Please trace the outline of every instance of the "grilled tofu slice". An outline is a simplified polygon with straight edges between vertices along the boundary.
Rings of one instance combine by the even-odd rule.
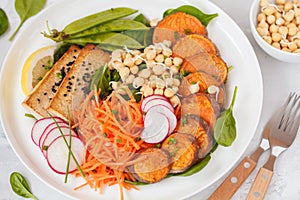
[[[57,91],[67,73],[70,71],[75,61],[81,50],[78,46],[72,45],[69,49],[54,65],[38,84],[34,88],[31,92],[22,103],[22,105],[32,111],[40,117],[45,117],[49,116],[46,110]]]
[[[86,95],[90,92],[89,88],[91,79],[96,70],[104,66],[110,59],[110,55],[99,48],[92,44],[89,44],[82,48],[82,49],[72,68],[66,76],[59,88],[58,92],[56,93],[47,109],[51,113],[64,119],[68,119],[68,108],[70,111],[74,107],[78,107],[83,101]],[[72,115],[71,120],[73,123]]]

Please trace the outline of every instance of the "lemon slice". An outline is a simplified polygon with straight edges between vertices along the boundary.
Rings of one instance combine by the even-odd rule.
[[[25,95],[28,95],[29,93],[33,88],[49,70],[53,62],[53,56],[55,48],[55,46],[48,46],[41,48],[32,53],[26,60],[24,64],[22,69],[21,80],[21,86],[22,90]]]

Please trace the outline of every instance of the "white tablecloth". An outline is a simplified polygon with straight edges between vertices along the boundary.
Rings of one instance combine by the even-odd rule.
[[[252,44],[260,63],[263,79],[264,95],[263,108],[259,125],[257,129],[257,137],[255,137],[246,151],[245,155],[249,155],[258,145],[259,141],[259,137],[263,126],[272,113],[275,108],[279,107],[281,103],[286,97],[290,91],[294,91],[300,93],[300,64],[289,64],[278,61],[272,58],[262,51],[255,42],[250,32],[249,23],[249,14],[251,0],[211,0],[217,5],[223,9],[229,16],[231,16],[244,32]],[[39,199],[44,200],[48,199],[65,200],[70,198],[65,197],[42,182],[29,171],[18,159],[5,137],[2,127],[0,127],[0,200],[15,199],[22,199],[12,192],[9,182],[9,176],[12,171],[19,171],[24,175],[30,183],[33,192]],[[295,200],[300,199],[300,186],[299,182],[300,178],[300,136],[299,135],[293,145],[277,159],[274,172],[274,176],[272,180],[268,191],[265,198],[267,200]],[[14,1],[10,0],[1,0],[0,5],[6,12],[10,21],[10,27],[8,32],[0,38],[0,64],[1,66],[11,44],[8,39],[20,21],[14,9]],[[246,181],[233,198],[235,200],[245,199],[247,193],[255,176],[254,172]],[[204,191],[190,198],[192,200],[205,200],[212,193],[225,177],[218,181]],[[266,161],[266,153],[257,164],[260,166]],[[57,0],[48,0],[46,7],[59,1]]]

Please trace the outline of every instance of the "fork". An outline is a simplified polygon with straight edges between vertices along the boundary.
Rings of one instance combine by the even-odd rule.
[[[270,129],[270,125],[273,124],[276,119],[276,113],[282,115],[283,115],[285,109],[292,99],[292,95],[290,94],[287,99],[281,107],[277,110],[275,112],[272,116],[268,121],[264,127],[262,136],[260,144],[256,150],[249,156],[245,157],[237,166],[227,177],[223,182],[207,200],[220,200],[218,199],[226,200],[230,200],[231,198],[249,176],[255,168],[259,159],[263,152],[269,149],[270,146],[268,141]]]
[[[260,169],[248,194],[247,200],[261,200],[264,198],[273,175],[273,171],[274,165],[276,158],[290,146],[293,142],[296,136],[300,122],[300,116],[298,113],[300,105],[299,100],[300,96],[295,93],[290,93],[289,99],[287,106],[283,109],[283,113],[277,113],[275,119],[270,124],[270,128],[271,126],[269,137],[269,141],[271,148],[271,154],[268,160],[264,166]]]

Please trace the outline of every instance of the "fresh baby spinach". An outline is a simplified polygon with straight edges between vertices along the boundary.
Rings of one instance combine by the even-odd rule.
[[[35,200],[37,200],[37,197],[33,195],[31,191],[28,183],[23,175],[17,172],[13,172],[10,176],[10,183],[13,191],[20,196],[24,197],[25,198],[31,198]]]
[[[233,107],[235,102],[237,90],[237,87],[235,87],[233,96],[231,104],[229,108],[222,112],[220,117],[217,120],[216,124],[214,128],[214,137],[216,141],[219,145],[226,146],[230,146],[234,141],[236,137],[236,123],[235,119],[233,115]]]
[[[15,8],[21,20],[19,25],[15,31],[9,39],[11,42],[21,27],[27,19],[35,15],[42,10],[46,2],[46,0],[15,0]]]
[[[0,10],[0,23],[1,21],[0,26],[0,36],[6,32],[8,28],[9,24],[8,18],[5,12],[1,7]]]

